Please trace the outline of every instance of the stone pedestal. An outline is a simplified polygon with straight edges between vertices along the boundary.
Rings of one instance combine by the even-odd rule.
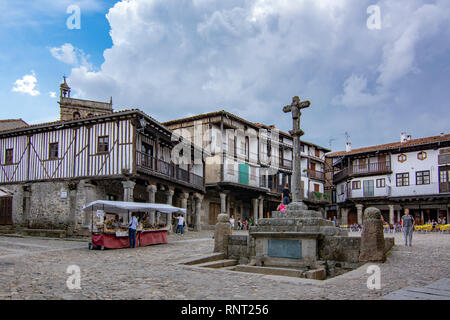
[[[374,207],[370,207],[365,210],[364,215],[364,219],[363,230],[361,236],[360,256],[359,257],[360,262],[367,262],[371,261],[376,262],[383,262],[386,260],[385,245],[383,226],[381,219],[381,211]]]
[[[229,237],[227,236],[232,234],[231,224],[229,222],[229,218],[227,214],[226,213],[222,213],[218,215],[218,222],[215,227],[214,240],[214,252],[225,252],[226,254],[227,239],[225,238]]]

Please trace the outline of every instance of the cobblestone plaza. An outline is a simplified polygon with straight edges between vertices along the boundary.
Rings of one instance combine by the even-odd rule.
[[[221,269],[201,268],[182,264],[183,261],[211,254],[214,246],[211,230],[201,232],[189,232],[182,236],[170,235],[168,244],[157,245],[132,249],[104,250],[88,250],[88,241],[4,236],[0,236],[0,299],[93,299],[208,300],[212,299],[243,300],[272,300],[285,299],[289,300],[328,299],[381,299],[392,292],[408,287],[421,287],[450,276],[450,235],[442,233],[414,233],[413,247],[404,247],[402,233],[385,235],[395,237],[396,245],[389,251],[386,262],[378,265],[381,271],[381,289],[369,290],[367,286],[368,275],[367,268],[371,263],[337,277],[322,281],[238,272]],[[66,283],[70,275],[66,269],[72,265],[79,266],[81,274],[81,289],[69,290]],[[235,235],[247,231],[234,231]]]

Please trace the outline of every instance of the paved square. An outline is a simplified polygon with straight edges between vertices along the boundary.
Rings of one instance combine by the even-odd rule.
[[[170,235],[168,244],[129,249],[109,250],[88,250],[88,243],[55,239],[0,237],[0,299],[231,299],[381,299],[392,292],[408,287],[422,287],[433,284],[437,280],[450,277],[450,234],[414,234],[412,247],[403,247],[403,234],[390,235],[396,237],[396,246],[389,252],[387,262],[379,265],[381,270],[381,290],[371,290],[367,289],[367,265],[338,277],[321,281],[236,272],[226,270],[201,268],[179,264],[181,261],[203,256],[212,253],[214,244],[211,231],[188,232],[184,236]],[[65,286],[69,276],[66,272],[69,265],[78,265],[81,271],[81,290],[70,290]]]

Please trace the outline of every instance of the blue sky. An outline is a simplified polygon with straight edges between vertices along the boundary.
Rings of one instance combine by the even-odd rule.
[[[0,0],[0,119],[21,118],[31,124],[57,120],[59,114],[57,97],[51,97],[49,92],[58,92],[63,74],[67,76],[74,96],[107,102],[112,95],[115,110],[135,107],[162,121],[224,109],[252,121],[275,125],[282,130],[290,130],[291,118],[280,110],[296,95],[311,101],[311,107],[303,112],[302,125],[306,133],[305,140],[328,147],[335,151],[344,149],[346,131],[354,147],[385,143],[399,140],[401,132],[406,131],[414,138],[450,133],[450,2],[446,0],[340,0],[247,0],[243,1],[193,0],[132,0],[126,1],[86,0],[80,1],[60,0],[10,1]],[[66,22],[71,15],[66,8],[76,4],[80,9],[81,29],[67,29]],[[377,18],[368,8],[374,5],[379,9],[379,20],[369,20],[369,24],[379,22],[378,28],[368,27],[368,19]]]

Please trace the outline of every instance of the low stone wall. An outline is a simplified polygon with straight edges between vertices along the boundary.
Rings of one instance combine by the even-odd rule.
[[[335,236],[331,237],[325,237],[319,240],[318,249],[319,260],[326,261],[331,261],[334,263],[332,264],[341,262],[342,266],[354,267],[359,263],[359,259],[361,239],[360,237],[352,237]],[[247,263],[254,252],[252,249],[251,239],[246,235],[228,235],[226,240],[227,242],[226,246],[227,250],[225,254],[228,259],[233,259],[240,260],[241,265]],[[386,253],[394,246],[394,238],[388,236],[385,240]]]
[[[227,244],[226,246],[227,250],[226,255],[228,259],[234,259],[239,260],[239,264],[244,264],[248,263],[249,259],[249,236],[245,235],[228,235],[227,240]]]
[[[353,263],[359,263],[359,259],[361,242],[361,237],[348,237],[335,236],[331,237],[325,237],[319,240],[319,248],[318,248],[320,260],[326,260],[346,262]],[[394,238],[385,238],[385,248],[386,252],[390,250],[394,245]]]

